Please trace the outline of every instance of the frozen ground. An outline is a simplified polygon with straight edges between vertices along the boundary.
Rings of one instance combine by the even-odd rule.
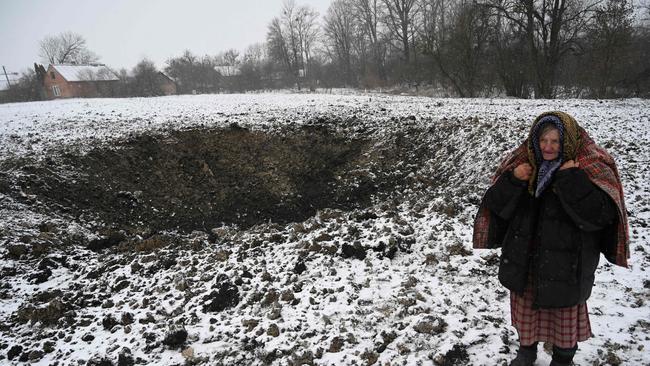
[[[496,279],[497,251],[471,251],[471,225],[476,206],[500,158],[523,139],[534,116],[549,109],[570,112],[616,159],[622,176],[630,220],[631,242],[630,270],[601,263],[589,305],[595,337],[581,344],[575,362],[580,365],[650,365],[650,279],[645,270],[650,262],[650,102],[642,100],[585,101],[581,100],[440,99],[370,95],[261,94],[240,95],[181,96],[143,99],[89,99],[0,105],[0,250],[3,258],[0,291],[0,363],[12,364],[30,360],[36,364],[204,364],[427,365],[502,365],[512,358],[517,348],[516,335],[509,323],[509,298]],[[38,193],[55,189],[33,175],[53,174],[63,183],[90,178],[70,163],[80,156],[104,156],[103,151],[125,150],[146,136],[177,138],[176,131],[242,130],[285,136],[303,128],[325,129],[338,139],[364,143],[364,151],[354,162],[360,168],[340,178],[341,183],[358,182],[382,187],[371,201],[347,209],[319,207],[315,215],[296,222],[265,221],[245,228],[232,223],[188,231],[146,229],[147,221],[128,227],[109,227],[91,212],[70,209],[80,197],[60,197],[55,205]],[[108,182],[105,188],[142,206],[138,191],[120,192]],[[381,158],[402,158],[392,169],[381,168]],[[536,365],[547,365],[551,356],[541,351]]]

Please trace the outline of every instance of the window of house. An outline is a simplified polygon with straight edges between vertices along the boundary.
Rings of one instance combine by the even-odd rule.
[[[58,97],[62,95],[61,94],[60,89],[58,85],[54,85],[53,84],[52,89],[54,96]]]
[[[51,74],[51,79],[53,79],[54,81],[55,77],[55,73],[53,72],[49,73]]]

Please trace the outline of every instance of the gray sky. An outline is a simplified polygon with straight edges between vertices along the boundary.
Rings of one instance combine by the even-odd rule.
[[[20,72],[32,66],[34,62],[41,62],[39,55],[39,41],[48,35],[55,35],[65,31],[72,31],[85,37],[89,49],[100,56],[100,61],[115,69],[124,67],[130,70],[144,57],[154,61],[159,68],[164,66],[166,60],[171,57],[180,56],[186,48],[199,56],[216,54],[231,48],[244,51],[247,46],[265,40],[267,25],[274,16],[280,16],[283,0],[78,0],[5,0],[0,3],[0,66],[5,65],[8,71]],[[320,13],[321,20],[332,0],[296,0],[296,5],[308,5]]]

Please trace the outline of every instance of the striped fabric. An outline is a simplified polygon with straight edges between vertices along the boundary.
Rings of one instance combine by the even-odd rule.
[[[627,268],[627,260],[630,256],[629,247],[629,230],[622,186],[617,168],[613,158],[608,152],[601,147],[595,144],[593,140],[582,129],[584,145],[578,151],[577,160],[580,169],[584,170],[592,182],[609,195],[617,205],[619,218],[617,232],[617,239],[615,257],[606,257],[612,263]]]
[[[529,346],[536,342],[548,342],[562,348],[572,348],[577,342],[586,340],[592,336],[591,327],[588,314],[587,304],[583,303],[570,307],[554,309],[533,309],[533,295],[532,286],[527,286],[523,296],[512,291],[510,296],[512,325],[518,330],[520,345]]]

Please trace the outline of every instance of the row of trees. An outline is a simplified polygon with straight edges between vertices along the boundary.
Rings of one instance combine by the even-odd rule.
[[[524,98],[549,98],[566,96],[603,98],[650,95],[650,7],[630,0],[333,0],[326,14],[321,18],[311,7],[288,0],[284,4],[280,14],[268,23],[266,42],[249,47],[242,55],[232,50],[213,58],[196,58],[189,53],[169,60],[164,71],[180,82],[181,91],[196,90],[211,92],[222,90],[248,90],[284,87],[310,88],[342,86],[367,88],[405,86],[417,89],[421,87],[435,88],[441,93],[466,97],[505,95]],[[237,66],[241,73],[224,88],[211,68],[212,64]]]
[[[649,95],[650,69],[647,59],[650,55],[649,8],[629,0],[334,0],[324,19],[323,40],[329,60],[337,65],[339,80],[352,85],[371,85],[376,80],[389,85],[406,82],[441,86],[459,96],[474,96],[504,94],[511,96],[551,98],[559,95],[605,97]]]
[[[168,60],[162,70],[157,70],[152,62],[143,60],[131,70],[124,69],[117,72],[121,80],[119,96],[161,95],[156,79],[160,71],[175,80],[179,93],[206,93],[294,87],[301,89],[341,87],[384,88],[398,87],[435,89],[437,94],[471,97],[504,95],[523,98],[584,97],[609,97],[650,96],[650,7],[639,0],[333,0],[326,14],[322,17],[310,7],[287,0],[278,15],[269,22],[265,41],[251,46],[243,52],[229,50],[214,56],[198,56],[189,51]],[[41,40],[41,57],[45,63],[85,63],[97,61],[99,57],[88,50],[84,38],[71,32]],[[34,73],[26,73],[16,87],[26,99],[34,96]]]
[[[235,50],[229,50],[213,57],[207,56],[200,57],[187,50],[182,55],[168,59],[165,66],[162,70],[158,70],[153,62],[147,59],[143,59],[130,71],[123,69],[119,70],[120,85],[119,89],[115,94],[119,96],[155,96],[164,94],[162,84],[163,78],[168,77],[175,81],[178,94],[208,93],[242,91],[255,89],[254,87],[246,88],[244,82],[239,77],[239,64],[237,60],[240,54]],[[233,75],[224,72],[223,66],[232,66],[229,70]]]

